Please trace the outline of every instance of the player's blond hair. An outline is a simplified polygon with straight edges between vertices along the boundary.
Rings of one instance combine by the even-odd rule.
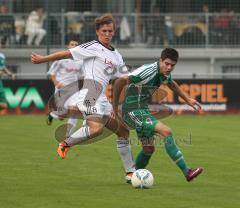
[[[113,24],[115,30],[115,21],[112,15],[113,14],[108,13],[106,14],[105,14],[101,16],[96,18],[95,21],[95,29],[98,30],[102,25],[114,23]]]

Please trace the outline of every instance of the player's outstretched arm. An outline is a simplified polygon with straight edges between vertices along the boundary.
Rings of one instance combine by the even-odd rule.
[[[15,80],[16,77],[14,73],[10,72],[7,68],[4,68],[3,71],[3,73],[10,77],[11,77],[11,79]]]
[[[197,100],[191,98],[187,96],[184,92],[174,80],[171,84],[168,84],[168,87],[184,100],[185,102],[195,110],[199,112],[201,111],[201,107],[200,103],[196,101]]]
[[[120,96],[123,89],[128,83],[129,81],[128,76],[124,76],[124,77],[119,78],[114,81],[113,88],[113,102],[112,102],[114,114],[117,116],[118,114],[118,108]]]
[[[31,62],[34,64],[38,64],[47,62],[52,61],[59,60],[63,59],[72,58],[72,56],[69,50],[66,50],[57,52],[47,55],[45,55],[45,56],[37,54],[32,52],[31,57]]]

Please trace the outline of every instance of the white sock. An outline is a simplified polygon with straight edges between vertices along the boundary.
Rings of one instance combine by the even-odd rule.
[[[82,126],[86,126],[87,125],[87,121],[84,119],[82,123]]]
[[[73,146],[78,144],[88,139],[89,139],[90,133],[89,127],[87,125],[86,127],[82,127],[76,131],[69,137],[65,140],[64,140],[67,145],[69,146]]]
[[[68,134],[68,135],[72,135],[77,124],[78,119],[74,118],[69,118],[67,123],[69,124],[68,127],[69,125]]]
[[[50,112],[50,115],[55,119],[59,119],[59,116],[52,112]]]
[[[126,172],[134,172],[136,170],[135,167],[135,163],[134,163],[131,151],[131,147],[128,140],[124,139],[117,138],[117,150],[119,153],[121,159],[123,163],[124,168]]]

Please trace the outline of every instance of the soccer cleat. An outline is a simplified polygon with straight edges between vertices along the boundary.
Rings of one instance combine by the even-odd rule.
[[[53,117],[49,114],[46,120],[47,125],[51,126],[49,125],[51,125],[53,121]]]
[[[60,143],[57,150],[58,155],[63,159],[66,157],[67,153],[68,152],[70,147],[65,144],[66,143]]]
[[[131,177],[132,179],[133,172],[130,172],[126,173],[126,174],[125,178],[127,183],[131,184]]]
[[[190,169],[189,169],[186,176],[186,179],[189,183],[191,181],[196,177],[202,173],[203,169],[204,168],[198,167],[200,168]]]

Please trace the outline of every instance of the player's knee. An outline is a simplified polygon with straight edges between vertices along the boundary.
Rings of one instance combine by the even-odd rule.
[[[172,131],[169,127],[165,127],[164,130],[163,128],[161,134],[165,137],[172,135]]]
[[[116,132],[117,136],[119,137],[128,138],[129,136],[129,130],[123,126],[121,125],[120,125]]]
[[[143,146],[143,150],[145,154],[150,155],[148,154],[153,154],[155,150],[155,147],[152,145],[148,145],[150,146]]]
[[[118,130],[118,135],[119,137],[128,138],[129,136],[129,130],[125,128],[121,129],[119,132]]]
[[[103,128],[101,127],[97,127],[99,128],[92,128],[88,129],[90,130],[90,135],[91,137],[95,137],[101,135],[103,132]]]

